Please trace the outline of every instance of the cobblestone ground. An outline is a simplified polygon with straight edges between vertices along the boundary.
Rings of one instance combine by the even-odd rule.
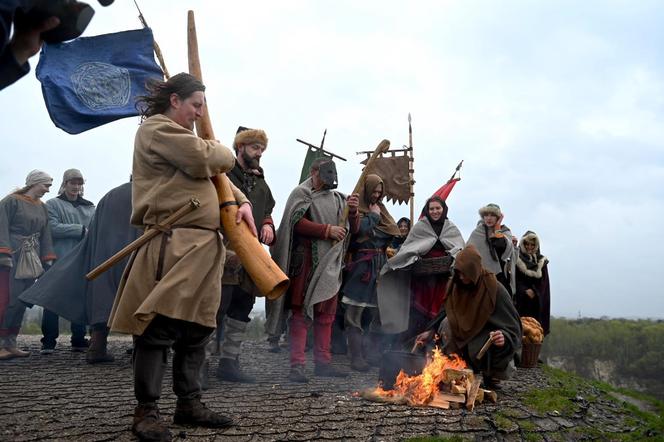
[[[589,425],[617,432],[627,431],[621,408],[609,401],[588,402],[580,397],[578,412],[565,419],[555,413],[539,415],[523,406],[517,396],[527,389],[547,386],[545,377],[539,369],[520,369],[512,381],[505,382],[497,404],[481,404],[471,413],[464,410],[443,410],[371,403],[357,397],[353,393],[376,384],[377,372],[357,373],[346,379],[313,378],[312,362],[308,361],[309,385],[288,382],[288,351],[275,354],[267,352],[267,343],[249,342],[241,359],[242,366],[259,381],[254,384],[235,384],[218,381],[214,375],[216,360],[211,363],[210,388],[204,394],[203,401],[216,411],[233,416],[238,424],[231,429],[223,430],[171,426],[175,440],[207,441],[346,440],[382,441],[402,440],[410,437],[435,435],[443,437],[459,436],[471,440],[565,440],[583,438],[583,433],[575,434],[576,429]],[[39,355],[38,337],[20,336],[18,345],[33,352],[29,358],[0,361],[0,441],[74,440],[89,441],[121,441],[134,440],[130,427],[134,404],[130,357],[125,351],[132,343],[128,337],[111,337],[110,348],[116,359],[115,363],[92,366],[85,363],[84,354],[70,352],[67,337],[60,338],[57,352],[48,356]],[[175,398],[170,388],[170,374],[165,380],[160,407],[166,421],[172,420]],[[348,361],[342,357],[335,360],[339,367],[346,368]]]

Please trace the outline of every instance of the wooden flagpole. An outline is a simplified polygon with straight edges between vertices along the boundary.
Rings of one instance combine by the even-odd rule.
[[[153,48],[163,72],[165,80],[167,80],[171,77],[166,67],[165,61],[163,55],[159,46],[155,38],[153,38]],[[138,5],[136,0],[133,1],[138,11],[139,15],[139,19],[144,27],[145,28],[149,28],[149,27]]]
[[[415,224],[414,223],[414,182],[414,156],[412,138],[412,134],[411,115],[409,112],[408,116],[409,130],[409,144],[408,151],[410,159],[409,164],[409,179],[410,201],[410,217],[411,225]]]

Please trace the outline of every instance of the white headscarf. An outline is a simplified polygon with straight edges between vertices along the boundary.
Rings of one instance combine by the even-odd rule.
[[[45,172],[35,169],[28,174],[26,178],[25,184],[28,188],[38,184],[52,184],[53,178]]]

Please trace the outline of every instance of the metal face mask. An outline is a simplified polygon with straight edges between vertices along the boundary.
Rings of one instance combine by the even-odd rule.
[[[320,178],[323,183],[323,189],[337,189],[337,172],[335,163],[332,161],[323,163],[319,165],[319,174]]]

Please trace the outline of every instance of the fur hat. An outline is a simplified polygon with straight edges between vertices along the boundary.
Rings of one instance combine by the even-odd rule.
[[[502,212],[500,208],[497,204],[493,203],[490,203],[485,206],[479,209],[479,213],[480,217],[484,217],[485,215],[492,214],[496,216],[497,218],[501,218],[502,216]]]
[[[84,182],[83,176],[79,169],[72,168],[66,170],[63,175],[63,179],[61,185],[59,189],[58,194],[59,195],[63,193],[65,189],[65,184],[69,181],[75,179],[79,179]]]
[[[242,126],[239,126],[237,130],[233,145],[234,150],[237,152],[239,145],[246,144],[252,144],[256,143],[261,144],[267,147],[268,139],[265,132],[260,129],[253,129]]]
[[[524,242],[530,242],[535,244],[536,248],[536,253],[540,253],[540,242],[538,237],[536,233],[532,231],[526,231],[521,238],[519,244],[520,249],[522,252],[527,254],[525,247]]]

